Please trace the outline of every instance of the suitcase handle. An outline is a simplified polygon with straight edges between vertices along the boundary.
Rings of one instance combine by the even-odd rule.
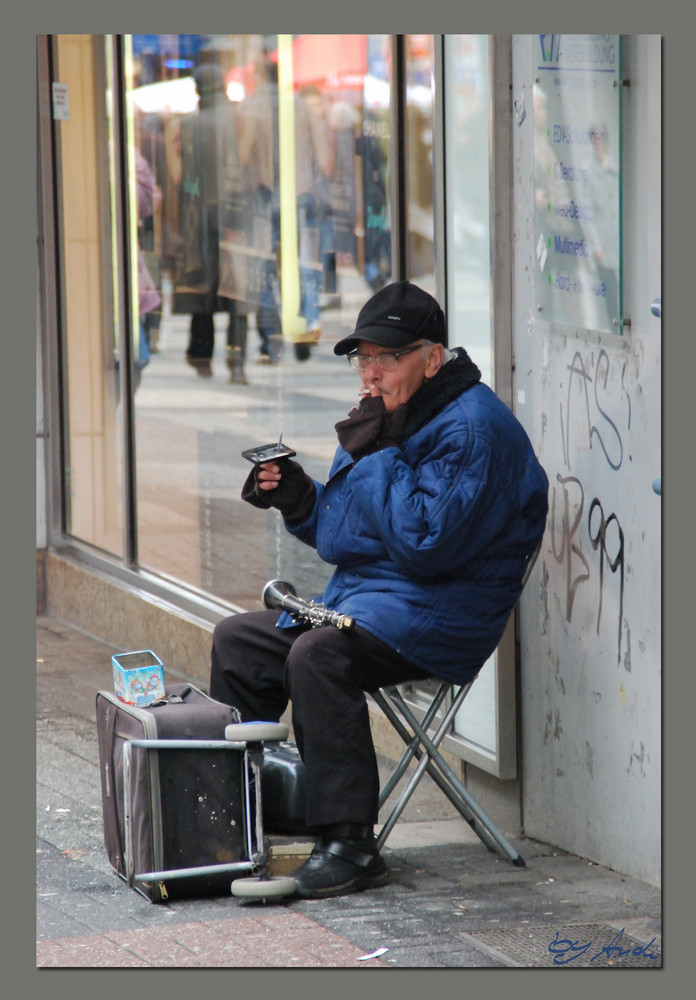
[[[191,693],[192,689],[189,685],[178,694],[165,695],[165,697],[159,699],[151,704],[148,708],[155,708],[162,705],[180,703],[184,702],[186,698]]]

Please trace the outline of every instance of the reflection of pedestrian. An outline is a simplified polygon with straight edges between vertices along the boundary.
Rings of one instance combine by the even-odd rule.
[[[214,313],[225,312],[228,316],[227,343],[227,359],[232,382],[245,383],[244,364],[246,349],[247,319],[245,302],[219,296],[220,262],[220,210],[225,200],[224,181],[224,161],[235,139],[234,108],[227,99],[221,70],[213,64],[204,64],[195,71],[194,76],[199,97],[199,109],[181,118],[180,131],[181,166],[180,207],[180,254],[175,279],[173,312],[191,314],[187,360],[201,375],[210,376],[215,334]]]
[[[358,111],[350,103],[341,101],[333,103],[328,113],[329,124],[335,135],[336,149],[336,161],[333,176],[327,186],[331,217],[331,245],[328,262],[325,258],[325,291],[334,292],[336,287],[331,287],[330,268],[338,263],[342,266],[355,267],[357,258],[356,233],[356,206],[357,202],[356,179],[356,131],[359,121]]]
[[[242,169],[246,172],[250,190],[250,224],[246,260],[245,279],[249,307],[256,310],[256,324],[261,342],[260,351],[262,361],[275,362],[279,358],[282,329],[278,305],[278,261],[280,241],[279,174],[278,149],[278,87],[277,66],[265,55],[261,55],[254,64],[254,93],[242,103],[239,139],[239,156]]]
[[[150,348],[147,327],[147,317],[158,311],[161,304],[161,298],[154,281],[147,267],[142,248],[138,245],[138,278],[139,324],[138,351],[135,361],[135,371],[140,372],[150,360]],[[162,198],[158,189],[154,177],[147,161],[140,151],[135,149],[137,210],[139,221],[152,217],[156,206]]]
[[[139,387],[143,370],[150,361],[150,351],[147,333],[147,317],[158,312],[161,304],[161,298],[147,265],[139,242],[137,246],[138,264],[137,291],[138,301],[138,327],[133,339],[133,391]],[[161,199],[161,193],[156,184],[154,176],[147,161],[139,149],[134,148],[136,208],[139,224],[145,219],[151,218],[155,207]],[[123,350],[116,351],[115,363],[116,387],[117,399],[120,395],[120,364]]]
[[[328,127],[321,93],[316,86],[306,86],[300,89],[295,105],[295,168],[299,248],[300,288],[300,315],[306,320],[307,336],[306,351],[300,351],[297,357],[309,355],[309,344],[317,342],[320,335],[320,293],[323,287],[324,257],[330,250],[330,207],[326,185],[333,175],[335,164],[335,135]]]
[[[364,209],[363,225],[364,235],[364,276],[371,288],[376,291],[388,281],[391,275],[391,225],[389,215],[387,197],[389,161],[388,112],[382,109],[373,109],[365,114],[362,134],[357,142],[362,161]]]
[[[136,122],[137,150],[143,157],[152,176],[150,190],[155,195],[151,198],[146,190],[144,193],[150,204],[143,206],[142,215],[139,207],[138,226],[138,244],[142,253],[147,270],[159,294],[162,294],[162,238],[163,224],[161,208],[166,175],[164,160],[164,147],[161,123],[157,115],[140,116]],[[148,347],[151,353],[157,353],[161,326],[162,308],[161,303],[157,307],[148,311],[145,317],[145,327]],[[137,159],[136,161],[136,184],[137,182]]]

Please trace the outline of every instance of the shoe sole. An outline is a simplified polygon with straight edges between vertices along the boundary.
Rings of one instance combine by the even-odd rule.
[[[389,872],[387,871],[374,877],[368,876],[358,879],[352,879],[344,883],[322,889],[303,888],[297,885],[295,895],[300,898],[309,899],[323,899],[357,893],[372,888],[379,888],[389,883]]]

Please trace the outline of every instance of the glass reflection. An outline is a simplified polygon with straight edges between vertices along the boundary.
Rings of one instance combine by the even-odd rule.
[[[408,263],[409,277],[436,297],[434,246],[434,186],[433,163],[433,98],[434,44],[432,35],[406,35],[406,169],[408,249]]]
[[[245,608],[257,606],[264,582],[272,575],[291,579],[301,594],[320,591],[329,572],[312,551],[285,534],[279,515],[249,508],[239,498],[249,467],[240,452],[283,435],[309,473],[324,479],[336,446],[334,426],[357,400],[358,378],[333,355],[333,344],[352,330],[358,310],[373,292],[392,279],[389,187],[390,42],[387,35],[130,35],[134,71],[127,88],[137,150],[153,180],[150,211],[140,215],[136,246],[159,301],[142,313],[143,362],[135,398],[138,554],[142,566]]]
[[[446,85],[445,100],[445,133],[452,138],[446,149],[447,202],[448,206],[447,227],[448,314],[450,326],[450,344],[464,344],[481,369],[483,381],[494,387],[490,267],[490,180],[488,35],[446,35],[444,52]],[[471,692],[455,719],[454,730],[480,751],[494,758],[497,744],[497,656],[496,652],[483,667]]]
[[[493,387],[490,268],[489,110],[488,55],[488,35],[445,35],[445,72],[447,81],[445,107],[445,134],[452,137],[445,150],[447,185],[447,230],[448,312],[451,344],[463,343],[482,371],[483,381]]]

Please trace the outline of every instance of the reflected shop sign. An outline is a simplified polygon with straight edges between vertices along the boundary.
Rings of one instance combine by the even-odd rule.
[[[565,35],[543,34],[536,36],[534,52],[534,128],[536,258],[536,302],[543,320],[605,332],[622,333],[621,268],[621,207],[620,120],[621,88],[619,35]]]

